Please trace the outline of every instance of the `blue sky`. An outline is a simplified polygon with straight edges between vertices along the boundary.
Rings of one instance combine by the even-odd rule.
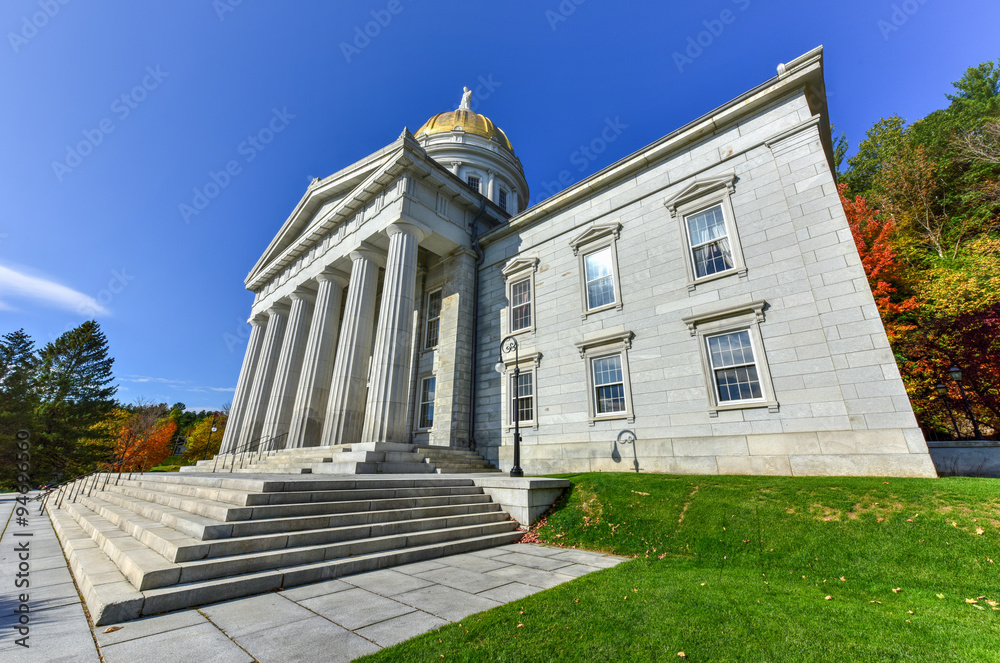
[[[66,0],[6,0],[0,10],[0,77],[5,100],[0,105],[0,334],[23,327],[41,346],[86,319],[97,318],[108,337],[122,400],[182,401],[192,408],[217,408],[231,399],[245,347],[251,298],[242,281],[314,177],[324,177],[392,142],[406,125],[414,132],[430,115],[457,107],[464,84],[475,90],[476,109],[505,129],[522,161],[534,203],[555,192],[560,171],[568,170],[576,182],[775,75],[775,66],[823,44],[831,119],[855,146],[874,121],[896,113],[911,121],[947,104],[944,96],[967,67],[1000,57],[996,36],[1000,7],[996,2],[926,0],[817,2],[735,0],[689,3],[558,0],[512,3],[448,3],[425,0],[322,1],[178,0],[169,3]],[[620,129],[601,154],[581,152],[611,122]]]

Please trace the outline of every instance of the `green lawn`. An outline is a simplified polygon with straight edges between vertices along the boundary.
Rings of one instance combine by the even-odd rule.
[[[568,475],[573,487],[537,533],[541,542],[616,553],[636,559],[497,608],[366,657],[363,661],[613,661],[951,661],[963,663],[1000,662],[1000,479],[793,478],[598,474]]]

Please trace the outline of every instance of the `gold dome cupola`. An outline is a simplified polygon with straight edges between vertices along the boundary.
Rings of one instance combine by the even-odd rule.
[[[526,208],[529,192],[521,164],[506,133],[485,116],[472,111],[472,91],[465,87],[459,109],[435,114],[413,134],[430,156],[470,186],[512,215]]]

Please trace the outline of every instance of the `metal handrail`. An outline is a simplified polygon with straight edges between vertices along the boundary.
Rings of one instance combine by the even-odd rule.
[[[237,463],[236,456],[239,455],[239,469],[243,469],[245,460],[249,457],[249,463],[258,461],[266,455],[270,455],[284,448],[287,441],[288,432],[275,436],[262,436],[246,442],[226,454],[217,454],[213,468],[213,472],[217,471],[219,456],[232,456],[229,472],[233,473]],[[225,468],[225,461],[223,467]]]

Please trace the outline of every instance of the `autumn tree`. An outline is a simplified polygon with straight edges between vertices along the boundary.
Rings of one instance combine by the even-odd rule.
[[[187,436],[187,447],[183,456],[191,462],[213,457],[219,452],[222,438],[228,418],[226,414],[218,411],[200,419],[189,432]]]
[[[123,408],[117,408],[110,416],[115,437],[114,452],[115,468],[121,471],[144,471],[159,464],[170,454],[172,438],[176,430],[176,423],[170,419],[162,406],[150,404],[140,400],[130,411]]]

